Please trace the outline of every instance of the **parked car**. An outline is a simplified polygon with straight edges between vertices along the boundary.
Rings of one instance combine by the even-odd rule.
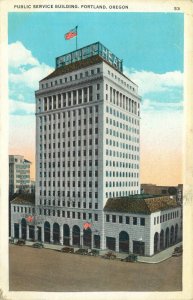
[[[25,245],[25,240],[23,239],[19,239],[16,244],[16,245],[20,245],[21,246]]]
[[[86,255],[88,254],[88,249],[81,248],[76,251],[75,250],[75,254]]]
[[[61,252],[68,253],[74,253],[74,248],[70,247],[65,247],[61,249]]]
[[[90,256],[98,256],[99,254],[99,250],[92,249],[88,254]]]
[[[14,244],[14,238],[9,238],[9,242],[10,244]]]
[[[180,256],[181,256],[183,251],[182,245],[178,247],[177,248],[176,246],[172,254],[173,257]]]
[[[37,242],[33,244],[33,247],[36,248],[44,248],[44,246],[41,242]]]
[[[107,252],[104,256],[103,254],[102,258],[107,259],[116,259],[116,255],[112,252],[111,251]]]
[[[137,255],[133,254],[129,254],[128,256],[123,259],[121,259],[121,261],[130,262],[136,262],[138,258],[137,259]]]

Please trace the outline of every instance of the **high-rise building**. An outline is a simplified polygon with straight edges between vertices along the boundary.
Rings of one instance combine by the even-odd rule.
[[[137,85],[123,74],[122,61],[119,59],[100,43],[96,43],[57,58],[55,71],[39,82],[39,89],[36,93],[36,179],[37,183],[36,192],[36,203],[38,207],[44,204],[44,209],[48,209],[52,215],[51,209],[57,209],[57,214],[61,216],[64,208],[68,208],[72,225],[78,217],[80,222],[91,219],[99,224],[96,229],[102,230],[103,210],[106,200],[110,197],[126,196],[139,193],[140,189],[139,180],[139,156],[140,144],[139,140],[140,126],[140,99]]]
[[[15,193],[22,192],[30,192],[31,188],[30,187],[30,168],[31,162],[25,159],[24,156],[20,155],[9,155],[9,194],[12,195]]]
[[[175,196],[160,196],[140,194],[140,99],[137,85],[124,75],[122,61],[98,42],[56,58],[56,69],[48,76],[40,81],[39,90],[35,92],[36,98],[36,179],[35,200],[28,197],[17,197],[12,202],[12,219],[11,236],[16,238],[33,239],[48,243],[110,250],[143,255],[152,255],[178,242],[181,238],[181,208],[176,202]]]

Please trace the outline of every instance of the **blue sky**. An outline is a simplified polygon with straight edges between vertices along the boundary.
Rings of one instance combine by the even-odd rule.
[[[183,14],[174,13],[93,13],[51,12],[47,13],[35,12],[37,13],[9,13],[8,28],[9,82],[10,118],[10,152],[23,154],[33,162],[35,150],[35,100],[34,91],[38,89],[38,82],[54,70],[56,57],[75,50],[76,38],[66,41],[63,35],[78,24],[78,48],[99,41],[121,59],[123,59],[124,73],[139,86],[139,93],[142,97],[141,114],[141,134],[142,170],[143,181],[164,184],[163,179],[168,184],[175,177],[175,184],[180,182],[180,167],[176,168],[176,159],[179,167],[181,162],[183,97],[183,56],[184,18]],[[156,174],[151,171],[156,168],[159,161],[159,180],[156,179]],[[170,179],[170,173],[165,172],[169,167],[174,173]],[[24,149],[22,140],[26,141]],[[158,161],[158,151],[160,156]]]
[[[54,58],[67,52],[75,49],[75,40],[65,41],[63,37],[68,30],[78,25],[78,46],[81,47],[99,40],[108,48],[118,56],[123,59],[126,66],[131,68],[162,73],[169,71],[179,70],[183,71],[183,14],[161,13],[9,13],[9,44],[20,40],[29,49],[38,60],[54,67]]]
[[[37,63],[30,65],[25,56],[22,62],[18,65],[13,66],[10,60],[10,98],[20,101],[25,94],[25,101],[33,103],[34,99],[33,92],[38,87],[37,82],[46,75],[55,67],[55,57],[59,56],[65,53],[75,50],[76,41],[75,38],[68,41],[64,40],[64,33],[78,25],[78,46],[79,48],[97,41],[101,42],[121,59],[123,59],[125,74],[131,77],[140,87],[140,93],[144,100],[148,97],[148,100],[155,100],[159,102],[178,102],[182,100],[183,47],[183,14],[165,13],[64,13],[37,13],[9,13],[9,24],[8,29],[9,45],[13,45],[17,42],[21,43],[24,48],[31,52],[31,56],[37,60],[39,64],[38,71],[43,77],[35,76],[36,84],[20,84],[20,95],[15,95],[15,89],[18,90],[19,78],[16,74],[25,76],[25,72],[37,67]],[[161,84],[158,88],[147,88],[148,84],[154,85],[152,80]],[[9,56],[15,56],[15,47]],[[172,84],[173,72],[174,71],[176,76]],[[166,80],[161,74],[168,74]],[[19,55],[19,47],[16,47]],[[143,74],[144,78],[139,77]]]

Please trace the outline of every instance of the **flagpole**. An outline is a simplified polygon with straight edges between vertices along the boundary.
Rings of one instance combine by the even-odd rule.
[[[77,32],[76,37],[76,49],[77,51],[78,44],[77,37],[78,35],[77,30],[78,26],[76,26],[76,34]]]

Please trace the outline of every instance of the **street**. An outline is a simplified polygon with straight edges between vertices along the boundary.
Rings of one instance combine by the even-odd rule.
[[[27,246],[10,245],[10,291],[31,291],[64,292],[77,291],[75,292],[88,291],[180,291],[182,288],[182,257],[173,257],[159,264],[131,263],[122,262],[118,260],[107,260],[100,257],[93,257],[64,253],[55,250],[45,249],[37,249]]]

